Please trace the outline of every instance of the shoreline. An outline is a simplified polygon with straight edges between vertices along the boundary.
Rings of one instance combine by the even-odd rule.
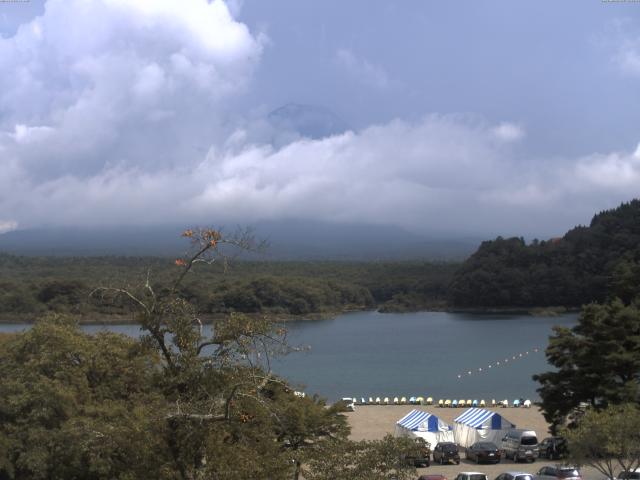
[[[554,317],[570,313],[576,313],[580,312],[580,307],[527,307],[473,308],[460,308],[452,307],[393,310],[384,309],[382,305],[375,308],[346,308],[338,311],[318,312],[303,315],[259,313],[245,313],[244,315],[255,317],[270,317],[276,322],[332,320],[343,314],[358,312],[377,312],[383,314],[429,312],[439,312],[478,315],[523,315],[549,317]],[[88,315],[69,314],[78,318],[78,325],[125,325],[138,324],[139,322],[134,314],[110,314],[97,313]],[[0,314],[0,324],[34,324],[45,313],[39,315],[31,314]],[[227,317],[230,313],[205,314],[200,317],[208,324]]]

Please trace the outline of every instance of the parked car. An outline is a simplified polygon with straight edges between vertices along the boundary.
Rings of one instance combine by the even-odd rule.
[[[555,465],[557,466],[548,466],[541,468],[535,476],[535,480],[582,480],[582,476],[578,468],[571,466]]]
[[[452,462],[456,464],[460,464],[460,459],[459,450],[457,444],[450,442],[439,442],[435,447],[433,451],[433,461],[441,464],[450,463]]]
[[[501,453],[497,446],[490,442],[477,442],[466,449],[466,458],[477,463],[485,462],[494,463],[499,463],[501,458]]]
[[[478,472],[461,472],[456,476],[455,480],[488,480],[488,478],[486,474]]]
[[[415,438],[416,448],[415,450],[408,454],[402,455],[405,462],[416,467],[430,467],[431,451],[430,444],[421,438]]]
[[[525,472],[505,472],[497,476],[495,480],[534,480],[533,475],[529,473]]]
[[[344,404],[346,410],[349,411],[355,411],[355,398],[347,397],[343,397],[341,400]]]
[[[524,430],[512,429],[503,437],[501,447],[504,453],[505,458],[510,458],[516,461],[526,461],[533,462],[538,455],[538,441],[535,431],[529,430]]]
[[[546,458],[550,459],[555,460],[565,457],[568,451],[566,438],[562,437],[547,437],[538,445],[539,455],[540,458]]]
[[[622,471],[618,474],[616,478],[619,480],[640,480],[640,468],[638,468],[632,471]]]

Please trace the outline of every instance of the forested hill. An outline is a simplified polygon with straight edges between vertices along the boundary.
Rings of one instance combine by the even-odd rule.
[[[227,270],[221,265],[197,265],[197,275],[188,275],[179,292],[202,314],[223,314],[235,312],[301,316],[318,315],[323,316],[344,311],[379,308],[384,311],[401,311],[444,308],[447,288],[459,263],[403,262],[275,262],[235,261]],[[79,314],[85,322],[104,320],[105,316],[121,316],[130,311],[129,305],[120,301],[111,303],[90,296],[91,290],[101,286],[136,288],[144,284],[148,271],[154,290],[158,292],[175,280],[177,268],[174,259],[153,257],[28,257],[0,253],[0,321],[32,320],[47,312]]]
[[[483,242],[479,248],[461,267],[455,274],[449,289],[449,304],[458,307],[529,307],[562,306],[573,307],[614,296],[630,299],[640,284],[640,200],[636,199],[615,209],[602,212],[594,216],[589,226],[579,226],[566,233],[564,237],[545,241],[534,240],[528,246],[522,238],[504,238]]]

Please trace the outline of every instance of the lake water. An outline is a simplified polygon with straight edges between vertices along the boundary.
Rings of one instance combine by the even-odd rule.
[[[424,312],[397,314],[383,314],[375,312],[358,312],[341,315],[331,320],[287,322],[290,344],[309,346],[307,351],[294,353],[275,361],[273,369],[308,393],[318,393],[332,401],[344,396],[366,397],[431,396],[435,399],[505,399],[524,398],[537,399],[536,387],[530,376],[550,369],[543,354],[554,325],[571,326],[576,323],[577,315],[571,314],[555,317],[541,317],[520,315],[460,314],[437,312]],[[82,327],[90,333],[104,328],[134,336],[141,334],[137,325],[91,326]],[[26,328],[24,324],[0,325],[0,331],[14,331]]]

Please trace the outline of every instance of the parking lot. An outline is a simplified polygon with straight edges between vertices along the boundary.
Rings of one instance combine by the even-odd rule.
[[[524,472],[534,474],[541,468],[546,465],[551,465],[558,462],[553,462],[538,460],[532,463],[516,463],[510,460],[504,460],[497,464],[478,464],[466,460],[463,453],[460,465],[441,465],[432,463],[430,467],[418,469],[419,474],[442,474],[449,480],[454,480],[457,474],[464,471],[473,471],[486,474],[489,480],[493,480],[500,474],[504,472]],[[603,475],[592,469],[580,469],[584,480],[603,480]]]
[[[453,419],[463,413],[464,409],[440,408],[435,406],[413,405],[368,405],[356,407],[355,411],[346,413],[352,430],[351,436],[352,440],[368,440],[381,439],[387,434],[394,434],[396,421],[414,409],[424,410],[436,415],[449,424],[453,424]],[[461,465],[441,465],[432,463],[430,467],[418,469],[419,474],[444,474],[448,480],[453,480],[460,471],[475,471],[484,473],[492,480],[501,473],[509,471],[519,471],[534,474],[543,466],[558,463],[545,460],[537,460],[532,463],[516,463],[511,460],[503,460],[498,464],[478,464],[467,461],[464,457],[464,449],[461,449]],[[536,431],[539,441],[548,436],[548,425],[540,411],[535,407],[527,409],[523,408],[500,408],[496,409],[501,415],[513,423],[519,428]],[[603,480],[603,475],[592,469],[581,469],[584,480]]]

